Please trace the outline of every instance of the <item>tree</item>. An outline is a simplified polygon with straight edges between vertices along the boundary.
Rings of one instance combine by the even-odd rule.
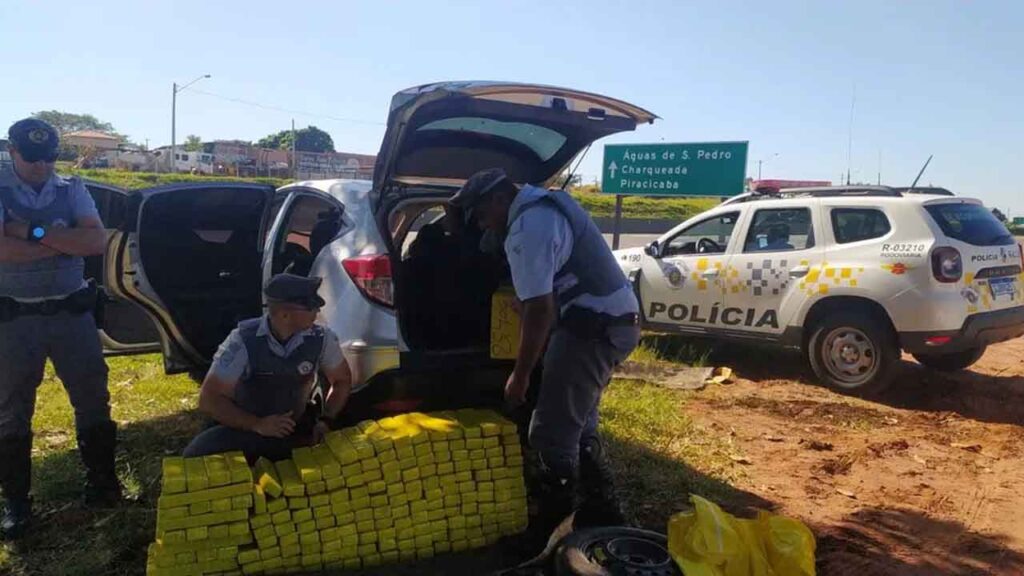
[[[1005,215],[1001,210],[997,208],[993,208],[992,213],[998,220],[1004,224],[1008,222],[1008,218]]]
[[[201,151],[203,148],[203,144],[200,137],[196,135],[188,135],[185,142],[183,146],[185,151]]]
[[[90,130],[102,132],[114,135],[120,136],[110,123],[101,121],[91,114],[79,114],[63,112],[55,110],[33,112],[32,117],[48,122],[56,128],[60,134],[77,131]]]
[[[335,150],[332,138],[328,133],[314,126],[309,127],[295,131],[295,147],[297,151],[310,152],[334,152]],[[257,147],[276,149],[291,149],[292,141],[292,130],[284,130],[274,134],[269,135],[256,143]]]

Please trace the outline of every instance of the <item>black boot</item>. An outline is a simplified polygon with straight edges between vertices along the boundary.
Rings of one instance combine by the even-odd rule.
[[[572,527],[571,522],[565,522],[573,512],[574,497],[576,486],[575,478],[563,478],[556,475],[542,465],[541,470],[537,472],[536,489],[534,496],[535,513],[531,514],[527,531],[506,541],[505,549],[515,556],[517,561],[535,559],[549,552],[549,541],[563,524],[567,527],[566,532],[571,531]],[[556,537],[552,545],[562,538]]]
[[[122,496],[121,487],[116,474],[115,466],[116,424],[111,420],[80,431],[78,438],[78,444],[82,460],[86,468],[85,502],[87,506],[108,507],[115,505],[120,501]]]
[[[602,442],[597,436],[591,436],[581,440],[577,512],[574,523],[576,527],[621,526],[626,524],[621,505],[615,493],[613,477]]]
[[[0,540],[14,540],[22,537],[28,529],[32,519],[32,502],[29,495],[31,483],[31,457],[32,435],[25,436],[12,436],[0,438],[0,486],[6,501],[0,525]]]

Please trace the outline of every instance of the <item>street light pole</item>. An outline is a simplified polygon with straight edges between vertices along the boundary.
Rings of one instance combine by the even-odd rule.
[[[172,86],[172,122],[171,149],[168,164],[169,173],[174,171],[174,164],[176,157],[176,97],[177,93],[182,91],[200,80],[210,78],[211,74],[206,74],[198,77],[186,84],[180,87],[175,81]]]
[[[774,158],[779,156],[779,153],[774,153],[767,159],[758,159],[758,180],[761,180],[762,168],[762,164],[769,161]]]

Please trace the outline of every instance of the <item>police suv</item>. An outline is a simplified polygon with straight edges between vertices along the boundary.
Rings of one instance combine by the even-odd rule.
[[[969,367],[981,357],[988,345],[1024,335],[1024,261],[1020,244],[979,200],[956,197],[945,189],[898,189],[886,187],[827,187],[748,193],[732,199],[677,226],[646,247],[615,252],[623,270],[632,280],[641,303],[643,325],[650,329],[735,340],[755,341],[802,349],[817,377],[827,385],[847,392],[864,393],[884,388],[896,375],[903,349],[929,368],[952,371]]]

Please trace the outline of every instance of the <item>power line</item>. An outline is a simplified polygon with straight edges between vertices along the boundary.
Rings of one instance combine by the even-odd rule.
[[[341,122],[380,126],[385,125],[385,123],[358,119],[332,116],[323,114],[319,114],[298,110],[279,107],[213,93],[193,88],[189,88],[191,92],[227,101],[263,109],[298,115],[324,119]]]

